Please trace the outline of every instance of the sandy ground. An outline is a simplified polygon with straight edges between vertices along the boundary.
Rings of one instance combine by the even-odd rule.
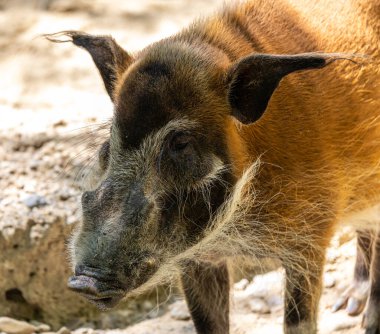
[[[133,52],[156,40],[169,35],[188,23],[196,16],[205,15],[221,4],[221,0],[141,1],[104,0],[0,1],[0,105],[0,230],[23,224],[28,215],[44,215],[48,212],[64,212],[73,223],[79,219],[78,202],[80,190],[74,180],[91,161],[89,157],[107,130],[100,126],[112,116],[112,106],[89,56],[84,52],[68,44],[51,44],[39,35],[64,30],[81,30],[91,33],[112,34],[121,45]],[[282,272],[279,270],[263,276],[258,276],[248,282],[243,281],[235,285],[232,318],[233,333],[280,333],[282,326]],[[332,247],[329,251],[325,277],[325,288],[321,304],[320,333],[360,333],[360,317],[347,317],[343,311],[332,313],[331,306],[341,291],[349,284],[352,275],[355,246],[351,232],[343,231],[334,240]],[[77,333],[94,332],[135,334],[152,333],[195,333],[183,302],[178,300],[164,316],[154,318],[153,314],[141,313],[141,319],[153,317],[128,328],[104,331],[82,328],[78,329]],[[34,194],[42,195],[49,205],[43,208],[35,208],[32,213],[25,203],[25,199]]]

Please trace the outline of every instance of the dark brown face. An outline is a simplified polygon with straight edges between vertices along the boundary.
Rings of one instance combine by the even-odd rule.
[[[91,191],[85,191],[82,197],[83,221],[72,239],[72,258],[76,274],[69,280],[69,287],[85,296],[102,308],[112,307],[127,293],[149,280],[159,267],[200,240],[214,213],[227,196],[232,180],[225,144],[225,135],[223,127],[210,120],[215,118],[216,108],[191,82],[190,78],[180,78],[169,68],[157,63],[133,67],[121,87],[116,102],[116,108],[110,138],[99,150],[99,164],[103,174]]]

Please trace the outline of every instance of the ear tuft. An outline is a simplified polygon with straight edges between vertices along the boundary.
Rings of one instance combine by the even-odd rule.
[[[257,121],[263,114],[274,91],[284,76],[297,71],[322,68],[331,63],[337,60],[343,59],[352,61],[358,55],[335,53],[303,53],[305,54],[287,55],[255,54],[244,58],[232,66],[227,74],[228,94],[228,101],[232,109],[232,115],[236,117],[241,123],[248,124]]]
[[[111,36],[100,36],[92,35],[77,31],[64,31],[59,33],[43,35],[49,40],[56,43],[71,42],[75,45],[85,49],[89,52],[102,77],[106,89],[112,101],[114,101],[114,91],[117,80],[133,61],[133,59],[124,49],[119,46]],[[63,38],[68,37],[68,40]]]

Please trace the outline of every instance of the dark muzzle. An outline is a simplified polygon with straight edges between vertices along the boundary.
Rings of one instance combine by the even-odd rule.
[[[79,265],[75,269],[75,275],[69,278],[68,283],[69,289],[80,294],[98,307],[103,310],[109,309],[117,305],[120,300],[124,297],[125,293],[124,289],[122,289],[116,280],[112,280],[109,276],[91,268]]]

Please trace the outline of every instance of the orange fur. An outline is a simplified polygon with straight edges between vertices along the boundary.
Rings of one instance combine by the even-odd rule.
[[[168,182],[158,178],[155,161],[168,133],[176,126],[181,130],[205,134],[215,147],[207,147],[202,154],[206,155],[214,149],[206,181],[196,183],[207,200],[209,183],[220,179],[221,159],[215,156],[217,146],[231,163],[236,184],[231,198],[224,203],[196,245],[186,248],[186,218],[172,228],[173,240],[164,250],[157,240],[168,235],[158,235],[158,223],[153,218],[140,233],[141,244],[135,245],[139,250],[148,248],[153,257],[158,248],[170,264],[183,259],[207,260],[208,255],[232,256],[243,255],[277,257],[283,262],[287,276],[285,303],[285,332],[303,334],[317,332],[317,314],[325,252],[331,237],[343,221],[359,221],[358,214],[375,206],[380,202],[380,86],[380,0],[317,1],[293,0],[253,0],[228,6],[211,18],[200,20],[178,34],[147,47],[132,58],[111,39],[76,33],[67,33],[77,45],[85,47],[92,55],[105,56],[106,62],[96,63],[103,76],[111,71],[112,84],[105,80],[106,87],[115,104],[115,118],[110,143],[111,161],[100,182],[111,176],[116,184],[128,194],[128,181],[122,182],[124,176],[134,180],[139,175],[143,195],[153,201],[163,193],[181,187],[177,177],[172,189],[167,189]],[[263,116],[251,125],[243,125],[230,116],[232,107],[229,103],[227,78],[230,69],[243,58],[251,54],[295,54],[318,51],[365,55],[356,59],[337,61],[322,69],[291,74],[283,79],[273,95]],[[201,307],[205,314],[198,315],[199,334],[211,324],[201,320],[208,317],[214,322],[219,318],[210,314],[211,307],[203,299]],[[199,279],[199,270],[210,275],[203,265],[197,264],[191,280]],[[227,301],[223,299],[222,322],[225,329],[228,312]],[[125,154],[122,143],[127,137],[134,149]],[[172,120],[158,129],[159,115]],[[222,277],[226,267],[215,267],[211,270]],[[218,296],[220,291],[214,285],[207,296]],[[94,49],[100,40],[103,44],[102,53]],[[100,209],[102,203],[94,202],[92,208]],[[194,188],[196,184],[186,184],[186,189]],[[148,171],[143,177],[138,174],[141,170]],[[215,333],[224,333],[218,325]],[[124,159],[129,159],[128,173]],[[222,278],[224,290],[227,284]],[[121,134],[123,128],[130,130]],[[160,268],[161,274],[168,270]]]

